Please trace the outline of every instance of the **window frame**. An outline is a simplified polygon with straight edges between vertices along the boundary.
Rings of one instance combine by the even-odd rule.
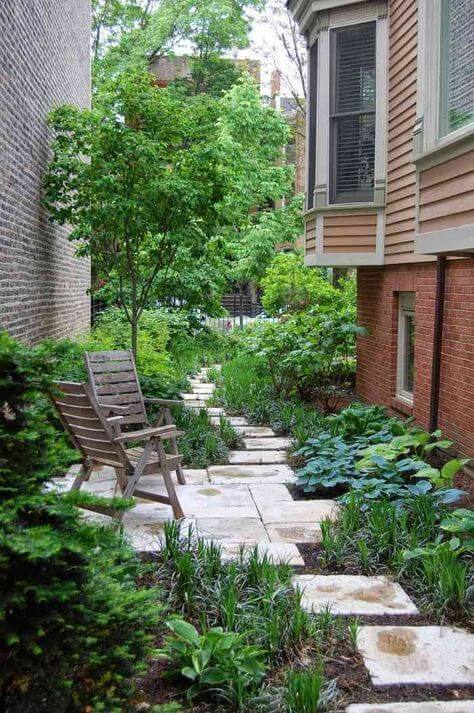
[[[406,381],[407,349],[407,338],[408,334],[407,327],[407,320],[412,319],[415,323],[415,292],[400,292],[398,295],[398,321],[397,344],[397,369],[396,392],[396,398],[413,407],[414,393],[409,391],[405,388]],[[413,353],[413,360],[415,356]]]
[[[348,193],[342,199],[338,199],[336,187],[337,179],[337,133],[338,119],[351,116],[360,117],[364,115],[370,115],[374,117],[374,128],[377,122],[377,84],[375,80],[375,98],[373,110],[364,110],[345,112],[336,112],[337,90],[337,36],[344,32],[356,31],[365,26],[374,25],[374,31],[375,77],[377,77],[377,67],[378,63],[377,52],[377,20],[373,19],[366,22],[353,23],[345,26],[331,28],[329,32],[330,53],[329,58],[329,74],[330,78],[329,101],[329,169],[328,192],[330,205],[337,205],[351,203],[373,203],[375,192],[375,170],[376,134],[374,138],[374,182],[371,190]]]
[[[448,151],[455,145],[469,137],[474,137],[474,120],[459,128],[443,134],[441,121],[443,73],[441,65],[442,49],[442,41],[441,37],[444,6],[443,0],[419,0],[418,45],[417,112],[417,120],[414,131],[414,161],[419,161],[434,153]]]
[[[307,112],[306,171],[307,214],[317,213],[328,208],[341,211],[347,208],[381,208],[385,206],[387,156],[388,104],[388,10],[386,0],[378,0],[378,2],[351,5],[343,8],[336,8],[318,13],[318,21],[308,33],[308,51],[317,43],[317,87],[309,91],[308,104],[316,110],[316,143],[314,152],[310,150],[309,111]],[[371,201],[336,203],[331,202],[329,193],[330,173],[329,145],[330,127],[329,111],[330,107],[330,30],[337,28],[349,28],[370,22],[376,22],[376,90],[377,102],[375,116],[374,192]],[[309,168],[315,164],[314,190],[314,200],[310,200]],[[383,255],[383,246],[381,242],[379,258]]]

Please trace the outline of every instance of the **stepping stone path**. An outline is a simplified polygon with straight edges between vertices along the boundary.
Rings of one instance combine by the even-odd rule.
[[[295,482],[294,471],[288,466],[286,450],[292,445],[290,439],[276,436],[271,428],[249,424],[242,416],[226,416],[224,409],[207,404],[214,392],[215,385],[208,381],[208,368],[203,368],[191,381],[192,392],[181,394],[187,408],[207,410],[213,424],[219,425],[221,415],[225,416],[242,439],[243,449],[229,452],[229,464],[215,465],[205,469],[185,469],[186,485],[175,485],[185,516],[183,527],[191,527],[203,538],[220,542],[223,559],[229,560],[250,553],[255,547],[275,563],[285,562],[303,568],[304,562],[296,544],[321,542],[320,523],[324,518],[337,518],[338,504],[331,500],[293,500],[287,485]],[[293,586],[303,591],[302,603],[305,608],[316,613],[329,607],[333,614],[341,616],[397,617],[397,626],[363,626],[359,628],[357,644],[375,688],[407,686],[440,687],[474,687],[474,636],[465,631],[444,626],[410,626],[410,618],[418,613],[417,608],[400,585],[383,576],[316,575],[296,574],[293,578]],[[123,516],[123,526],[133,545],[140,551],[158,551],[165,522],[172,518],[169,506],[141,501],[137,497],[137,506]],[[345,713],[474,713],[474,701],[402,702],[348,705]],[[115,475],[111,469],[105,468],[94,474],[83,488],[98,494],[112,495],[116,486]],[[147,488],[158,494],[164,493],[163,479],[148,477]],[[60,488],[68,487],[75,477],[72,470],[66,479],[61,479]],[[111,520],[105,516],[87,512],[84,516],[101,521]],[[399,626],[400,617],[406,617],[406,625]]]
[[[400,585],[391,581],[386,576],[370,577],[359,575],[301,575],[293,578],[293,584],[299,587],[303,594],[303,606],[307,609],[316,613],[329,607],[334,615],[343,615],[360,616],[414,615],[418,614],[418,609],[404,591]]]

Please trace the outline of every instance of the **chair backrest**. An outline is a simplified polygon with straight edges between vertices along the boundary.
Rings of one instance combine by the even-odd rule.
[[[122,424],[147,424],[147,415],[135,365],[133,354],[131,350],[109,351],[85,353],[85,362],[95,399],[101,404],[113,404],[127,407],[127,411],[119,415],[124,416]]]
[[[83,457],[91,459],[99,463],[120,467],[125,467],[127,460],[123,447],[113,442],[114,432],[101,413],[96,404],[90,387],[86,384],[71,382],[55,382],[55,392],[50,395],[59,413],[63,425],[69,434],[76,448],[82,453]]]

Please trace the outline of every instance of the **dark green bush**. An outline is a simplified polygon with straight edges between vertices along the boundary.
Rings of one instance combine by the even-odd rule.
[[[139,562],[115,531],[82,520],[72,502],[46,487],[57,466],[56,447],[62,448],[55,426],[44,411],[44,391],[49,388],[52,365],[43,359],[41,350],[26,350],[4,334],[0,334],[0,705],[1,709],[10,712],[83,711],[88,704],[96,711],[126,711],[133,689],[129,680],[143,665],[150,652],[150,630],[156,625],[159,612],[155,590],[139,591],[134,584]]]

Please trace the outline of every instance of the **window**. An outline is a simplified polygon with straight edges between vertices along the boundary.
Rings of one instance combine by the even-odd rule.
[[[316,41],[311,47],[309,53],[309,96],[310,98],[308,124],[308,156],[307,160],[308,164],[307,173],[307,210],[314,207],[315,172],[316,168],[316,113],[317,77],[318,44]]]
[[[330,63],[331,94],[330,99],[330,203],[347,203],[373,201],[375,148],[376,22],[372,22],[331,30]]]
[[[444,136],[458,129],[474,120],[474,36],[473,5],[472,0],[442,0],[440,66],[441,70],[440,85],[440,135]]]
[[[415,327],[415,294],[412,292],[401,292],[399,296],[398,335],[397,372],[397,396],[413,404],[414,370]]]

